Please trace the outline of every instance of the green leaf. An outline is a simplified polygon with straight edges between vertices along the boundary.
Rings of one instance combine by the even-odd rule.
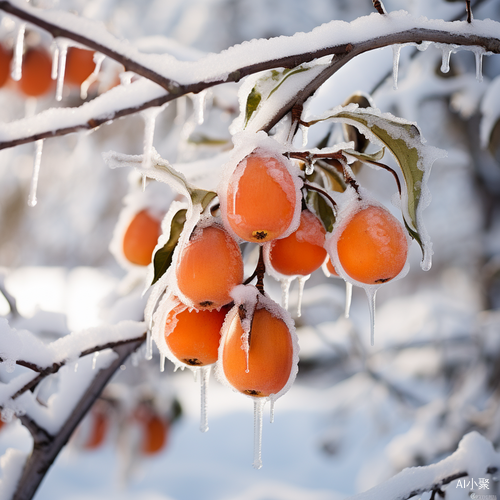
[[[389,114],[382,115],[376,110],[372,108],[363,109],[350,105],[346,108],[342,108],[328,116],[310,121],[309,125],[327,120],[332,120],[356,126],[374,135],[394,156],[399,166],[404,179],[403,198],[406,202],[402,210],[404,222],[410,234],[420,245],[425,257],[429,257],[421,236],[423,229],[419,224],[418,210],[421,199],[425,170],[429,169],[435,159],[442,156],[440,151],[429,146],[424,146],[419,130],[413,123],[397,118]],[[432,154],[425,156],[432,149]]]
[[[210,203],[217,195],[217,193],[212,191],[208,191],[196,188],[190,190],[191,199],[194,205],[199,203],[202,207],[204,211]]]
[[[328,232],[332,232],[335,221],[335,214],[332,208],[329,203],[325,200],[321,194],[315,191],[307,191],[306,203],[319,218],[322,222],[325,228]]]
[[[171,265],[173,253],[185,224],[187,209],[181,209],[172,217],[169,239],[165,245],[155,253],[153,261],[154,267],[154,277],[151,285],[154,285],[165,273]]]
[[[288,78],[303,72],[310,70],[313,66],[307,63],[293,68],[288,68],[281,70],[271,70],[267,72],[260,78],[256,82],[250,93],[248,94],[245,109],[245,122],[244,127],[246,128],[249,122],[253,116],[264,103],[268,99],[275,93]]]

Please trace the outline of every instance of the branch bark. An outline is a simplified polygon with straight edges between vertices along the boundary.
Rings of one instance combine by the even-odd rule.
[[[57,435],[52,436],[42,429],[31,419],[25,416],[20,417],[23,424],[29,429],[33,436],[34,444],[32,453],[26,464],[12,500],[28,500],[32,499],[48,470],[63,447],[68,441],[76,427],[98,397],[110,379],[128,357],[132,353],[144,342],[144,337],[113,347],[118,356],[109,367],[100,371],[94,378],[92,382]]]

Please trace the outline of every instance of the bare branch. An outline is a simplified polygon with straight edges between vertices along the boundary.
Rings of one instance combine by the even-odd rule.
[[[379,14],[386,14],[387,12],[383,4],[380,0],[373,0],[373,5]]]
[[[26,464],[22,475],[19,481],[17,490],[12,500],[29,500],[33,497],[45,475],[62,448],[66,443],[81,420],[98,397],[110,379],[128,357],[132,353],[144,342],[142,337],[117,346],[113,349],[118,355],[110,366],[100,371],[95,377],[63,426],[56,436],[51,436],[38,426],[32,420],[25,416],[21,418],[22,423],[30,430],[34,439],[34,446],[32,454]]]

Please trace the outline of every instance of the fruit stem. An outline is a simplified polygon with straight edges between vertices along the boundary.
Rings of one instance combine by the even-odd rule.
[[[304,182],[303,185],[307,190],[312,190],[317,192],[324,196],[330,203],[335,211],[337,204],[333,199],[327,192],[320,188],[311,184]]]
[[[256,267],[254,271],[251,276],[244,281],[244,285],[248,285],[256,276],[257,278],[257,282],[256,287],[263,296],[264,294],[264,276],[266,271],[265,266],[263,254],[263,246],[260,246],[259,251],[259,259]]]

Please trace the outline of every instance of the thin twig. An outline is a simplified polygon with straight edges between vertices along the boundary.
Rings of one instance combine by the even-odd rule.
[[[472,22],[472,13],[471,4],[470,0],[466,0],[466,6],[467,18],[467,22],[470,23]]]
[[[47,367],[42,367],[30,362],[22,360],[17,360],[16,364],[23,366],[39,373],[39,375],[33,379],[15,393],[12,397],[14,400],[26,392],[33,389],[47,376],[58,372],[60,368],[66,364],[66,360],[64,360]],[[114,349],[121,346],[138,342],[143,342],[146,338],[146,332],[140,337],[121,341],[113,342],[93,347],[81,352],[79,358],[107,349]],[[0,357],[0,362],[4,360]]]
[[[387,12],[383,4],[380,0],[373,0],[373,4],[374,8],[378,11],[379,14],[386,14]]]
[[[303,185],[307,190],[311,190],[315,191],[319,193],[329,201],[335,211],[337,205],[336,203],[327,192],[320,188],[306,182],[304,182]]]

